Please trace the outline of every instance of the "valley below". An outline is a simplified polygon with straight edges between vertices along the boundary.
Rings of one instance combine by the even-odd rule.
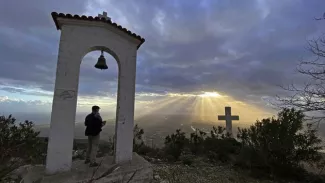
[[[181,129],[182,131],[187,133],[188,135],[196,129],[200,129],[201,130],[209,133],[213,126],[221,126],[225,127],[225,123],[214,121],[207,122],[194,119],[190,118],[190,116],[186,115],[149,115],[135,120],[135,124],[137,124],[140,128],[144,129],[144,140],[147,145],[152,146],[160,147],[163,145],[164,139],[167,135],[174,133],[177,129]],[[115,132],[115,119],[106,119],[107,122],[103,129],[101,133],[101,140],[107,141],[114,136]],[[75,125],[75,129],[74,133],[75,139],[84,139],[87,137],[84,135],[85,127],[83,122],[76,122]],[[48,137],[50,129],[50,124],[45,124],[41,125],[35,125],[36,130],[40,131],[40,137]],[[243,128],[248,127],[251,123],[247,123],[233,122],[233,130],[236,137],[237,129],[238,127]]]

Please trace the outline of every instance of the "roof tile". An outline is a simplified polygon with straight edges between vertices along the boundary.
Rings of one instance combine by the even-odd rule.
[[[123,32],[127,33],[128,35],[133,37],[141,41],[142,42],[138,45],[138,49],[145,41],[145,39],[140,36],[136,34],[131,32],[131,31],[124,28],[122,26],[112,22],[111,20],[107,20],[104,18],[100,18],[96,16],[97,17],[88,16],[88,17],[84,15],[81,16],[77,15],[66,14],[54,12],[51,13],[51,14],[54,21],[57,29],[59,30],[60,28],[57,21],[57,18],[66,18],[83,20],[92,21],[104,22],[111,25],[116,28]]]

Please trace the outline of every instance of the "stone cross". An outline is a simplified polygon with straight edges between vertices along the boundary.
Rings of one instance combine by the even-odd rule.
[[[107,16],[107,12],[104,11],[103,14],[98,14],[98,17],[101,18],[105,18],[107,20],[111,20],[111,18]]]
[[[239,120],[239,116],[232,116],[231,113],[231,107],[225,107],[225,115],[220,115],[218,116],[218,120],[225,120],[226,122],[226,128],[227,134],[228,132],[231,136],[232,137],[233,137],[232,132],[232,120]]]

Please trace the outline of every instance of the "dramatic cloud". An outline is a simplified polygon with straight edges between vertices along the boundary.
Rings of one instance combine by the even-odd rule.
[[[11,0],[0,2],[0,59],[1,63],[0,72],[0,111],[7,107],[10,99],[19,96],[38,96],[47,97],[50,102],[53,91],[60,31],[56,30],[50,15],[51,11],[76,14],[83,14],[95,16],[103,11],[107,11],[112,20],[146,38],[145,44],[139,49],[138,56],[136,90],[138,94],[138,102],[146,100],[143,94],[189,93],[204,91],[216,91],[233,97],[234,99],[265,107],[265,99],[284,92],[277,86],[294,82],[302,82],[303,78],[294,73],[297,61],[303,57],[308,57],[309,53],[305,51],[306,40],[320,35],[325,28],[325,21],[314,21],[315,17],[323,14],[325,2],[321,0],[310,1],[300,0],[285,0],[281,1],[265,0],[249,0],[245,1],[229,0],[166,0],[162,1],[130,0],[98,0],[44,1],[40,0],[26,1]],[[100,52],[94,52],[86,55],[82,62],[79,89],[79,104],[85,98],[84,105],[88,104],[85,99],[93,97],[107,97],[108,106],[115,100],[115,94],[117,90],[117,64],[112,57],[107,56],[109,68],[107,72],[98,71],[93,68]],[[157,96],[149,96],[150,100]],[[4,101],[5,96],[9,97]]]

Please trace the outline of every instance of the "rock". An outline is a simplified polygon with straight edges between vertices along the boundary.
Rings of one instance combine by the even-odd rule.
[[[154,175],[154,179],[156,180],[160,180],[161,179],[159,175]]]
[[[12,178],[22,176],[28,172],[30,168],[34,167],[31,165],[24,165],[20,167],[15,170],[10,174],[12,174]]]
[[[99,182],[124,182],[122,178],[128,177],[135,176],[132,178],[138,182],[150,182],[153,178],[153,169],[151,164],[140,156],[133,152],[132,162],[124,164],[118,169],[115,168],[117,164],[113,164],[114,160],[114,156],[107,156],[102,158],[98,158],[97,161],[101,162],[101,166],[97,167],[91,168],[87,165],[85,165],[83,160],[77,160],[72,162],[72,166],[69,172],[60,173],[52,175],[46,175],[45,172],[46,167],[44,165],[39,167],[34,167],[28,171],[28,173],[23,177],[25,182],[26,183],[31,183],[39,180],[43,182],[61,183],[75,183],[85,181],[82,183],[87,183],[92,176],[96,178],[101,177]],[[132,173],[137,172],[134,174]]]

